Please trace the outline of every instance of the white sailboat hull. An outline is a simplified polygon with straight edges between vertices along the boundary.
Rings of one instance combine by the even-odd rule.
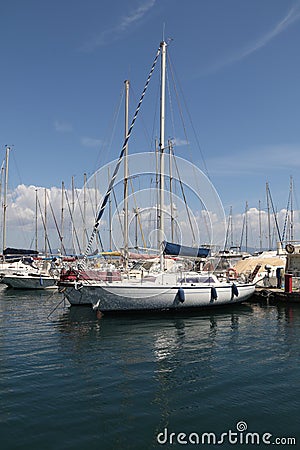
[[[37,276],[39,275],[32,276],[24,274],[20,275],[10,274],[12,275],[6,275],[1,279],[1,283],[6,285],[9,287],[16,289],[36,289],[34,290],[41,289],[57,289],[57,278],[49,276]]]
[[[72,305],[91,305],[104,312],[162,310],[210,307],[239,303],[246,300],[252,296],[255,290],[255,286],[247,284],[236,285],[236,291],[231,283],[222,283],[214,285],[189,286],[179,285],[167,285],[143,284],[135,285],[115,284],[111,286],[100,284],[78,284],[66,284],[63,289],[64,295]]]

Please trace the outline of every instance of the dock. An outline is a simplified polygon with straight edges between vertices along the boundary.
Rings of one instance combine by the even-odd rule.
[[[257,287],[253,296],[249,301],[259,302],[278,303],[276,302],[287,303],[296,303],[300,304],[300,291],[299,289],[291,291],[292,292],[287,292],[283,289],[272,287]]]

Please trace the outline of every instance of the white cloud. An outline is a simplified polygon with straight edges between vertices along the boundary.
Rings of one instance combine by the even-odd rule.
[[[120,24],[115,28],[120,30],[121,31],[125,31],[128,27],[142,18],[154,5],[156,1],[157,0],[148,0],[144,2],[134,11],[133,11],[126,16],[122,17]]]
[[[83,45],[81,49],[88,51],[92,51],[96,48],[105,45],[109,41],[115,40],[119,39],[121,35],[133,25],[141,20],[155,4],[157,0],[145,0],[139,3],[141,4],[135,9],[130,11],[126,15],[122,16],[115,26],[109,29],[105,30],[100,34],[91,39]],[[126,3],[123,4],[126,5]]]
[[[177,138],[175,138],[172,140],[175,146],[185,146],[189,145],[189,141],[185,139]]]
[[[59,132],[63,132],[61,133],[67,132],[71,132],[73,129],[72,125],[70,123],[63,121],[55,120],[54,125],[56,131]]]
[[[35,239],[36,193],[37,192],[40,205],[38,209],[38,242],[41,249],[44,244],[44,226],[41,217],[45,211],[45,187],[27,186],[22,184],[16,187],[14,191],[10,193],[8,200],[7,217],[7,246],[14,247],[28,247],[34,245]],[[206,233],[206,227],[213,228],[214,234],[211,239],[213,244],[224,242],[224,224],[220,222],[218,217],[210,213],[196,210],[192,216],[193,223],[195,223],[196,239],[201,244],[208,241]],[[259,249],[260,227],[259,222],[261,218],[262,239],[263,247],[268,247],[268,214],[264,207],[260,213],[256,207],[250,207],[247,213],[248,246]],[[56,187],[47,188],[47,226],[50,242],[53,249],[60,247],[59,235],[51,212],[50,203],[53,209],[58,227],[61,225],[62,197],[60,188]],[[179,239],[188,245],[192,239],[187,220],[184,216],[184,209],[180,210],[177,202],[176,221],[179,227]],[[233,212],[232,220],[233,224],[233,237],[229,237],[229,245],[233,239],[233,245],[240,244],[244,221],[245,213]],[[63,229],[65,248],[71,248],[72,227],[66,200],[64,198],[64,225]],[[95,205],[92,205],[96,195],[95,189],[89,188],[87,195],[87,203],[86,207],[88,227],[91,231],[95,215]],[[145,237],[152,236],[149,226],[155,228],[155,211],[144,211],[141,217]],[[83,207],[76,206],[74,217],[76,224],[77,234],[81,247],[83,238],[82,223],[82,215]],[[294,210],[294,234],[296,240],[300,235],[300,211]],[[280,231],[282,233],[286,219],[286,209],[280,209],[277,214]],[[101,221],[101,234],[105,247],[108,241],[108,227],[106,221]],[[273,246],[276,247],[277,236],[274,218],[271,213],[271,229]],[[118,234],[119,224],[119,219],[114,217],[114,237]],[[77,189],[81,204],[83,200],[83,189]],[[122,234],[120,230],[116,242],[121,246]],[[135,220],[132,215],[131,232],[134,233],[135,225]],[[67,190],[68,198],[71,203],[72,192]],[[98,202],[102,196],[97,191]],[[287,220],[286,237],[289,235]],[[245,228],[244,230],[243,246],[245,243]],[[75,195],[75,201],[78,206],[77,195]],[[134,242],[134,238],[131,234],[132,242]]]
[[[100,147],[102,145],[102,141],[99,139],[92,138],[88,137],[82,137],[81,140],[81,144],[86,147]]]
[[[300,160],[299,155],[300,149],[298,145],[282,144],[280,145],[275,145],[263,146],[255,148],[244,148],[239,151],[223,151],[223,156],[219,150],[217,157],[207,160],[207,164],[210,169],[210,173],[221,173],[224,175],[240,173],[238,174],[249,174],[260,171],[265,172],[267,167],[269,172],[273,170],[291,169],[291,160],[293,163],[293,168],[300,167]]]
[[[235,53],[224,58],[218,61],[214,64],[206,69],[204,73],[211,73],[215,72],[221,68],[227,66],[243,59],[265,46],[273,39],[285,30],[295,22],[300,19],[300,4],[298,3],[293,5],[286,15],[269,31],[244,47]]]

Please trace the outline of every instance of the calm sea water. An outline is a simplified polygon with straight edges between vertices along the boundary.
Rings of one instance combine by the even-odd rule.
[[[269,441],[279,438],[295,437],[299,442],[293,448],[300,448],[300,369],[299,364],[300,342],[300,305],[281,306],[239,305],[231,309],[168,316],[164,315],[103,317],[100,321],[88,308],[64,308],[62,304],[49,318],[48,316],[62,298],[57,294],[26,292],[19,292],[0,287],[0,427],[1,449],[37,449],[140,450],[158,448],[214,448],[208,444],[191,445],[205,433],[212,432],[220,439],[222,433],[236,432],[240,444],[229,443],[226,437],[218,448],[245,448],[255,446],[242,443],[247,433],[270,434]],[[180,443],[188,440],[189,444]]]

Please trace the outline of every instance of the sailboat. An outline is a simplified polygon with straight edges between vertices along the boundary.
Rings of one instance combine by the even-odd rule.
[[[164,160],[165,138],[165,101],[166,59],[167,44],[164,40],[160,45],[131,125],[127,132],[122,150],[109,184],[106,194],[103,198],[83,260],[87,259],[93,240],[97,233],[100,221],[114,185],[121,162],[127,150],[127,145],[135,119],[158,57],[161,56],[160,99],[160,155],[158,215],[159,219],[158,239],[159,259],[159,269],[145,275],[135,281],[129,278],[117,281],[95,280],[91,279],[85,280],[80,277],[80,270],[74,280],[74,270],[70,279],[65,273],[58,283],[60,290],[72,305],[91,305],[101,312],[148,311],[193,309],[198,308],[223,306],[228,304],[232,305],[247,300],[254,292],[256,286],[252,283],[242,283],[225,279],[221,280],[213,273],[208,272],[184,271],[175,257],[171,270],[166,270],[166,254],[179,255],[181,250],[187,251],[186,246],[170,245],[164,238]],[[193,252],[194,257],[207,256],[208,250],[194,247]]]

